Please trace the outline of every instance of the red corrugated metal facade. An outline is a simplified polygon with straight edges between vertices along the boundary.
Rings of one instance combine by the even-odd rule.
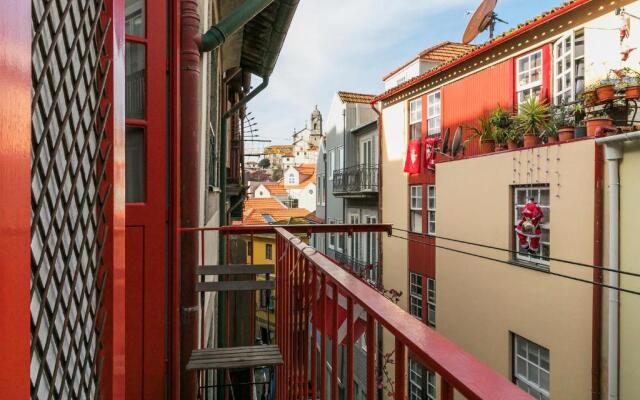
[[[486,115],[496,108],[498,104],[509,110],[513,107],[515,95],[515,83],[514,60],[510,59],[475,73],[441,88],[441,129],[442,133],[449,127],[452,136],[459,126],[475,125],[479,116]],[[435,238],[430,236],[409,234],[412,241],[408,242],[408,271],[432,278],[436,278],[435,251]],[[428,215],[427,208],[427,185],[435,184],[435,172],[425,170],[421,173],[409,176],[409,185],[421,184],[423,188],[423,232],[427,232]],[[468,156],[480,154],[479,140],[471,140],[465,146],[464,155]],[[427,116],[427,95],[422,95],[423,116]],[[463,129],[463,143],[473,134],[469,129]],[[423,138],[426,134],[427,128],[427,120],[423,117]],[[426,304],[426,290],[423,290],[423,300]],[[444,161],[440,156],[435,160]],[[426,309],[423,318],[426,318]]]
[[[514,60],[510,59],[447,85],[442,88],[442,111],[443,129],[450,128],[452,135],[459,126],[477,125],[478,117],[488,114],[499,105],[509,110],[513,107],[515,91]],[[465,156],[479,154],[479,140],[470,140],[464,151]],[[463,142],[473,133],[467,129],[463,129]]]

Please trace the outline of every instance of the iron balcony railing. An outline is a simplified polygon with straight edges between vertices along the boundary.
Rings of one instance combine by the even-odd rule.
[[[199,388],[199,398],[212,398],[214,389],[222,389],[228,398],[237,397],[241,386],[250,387],[241,398],[256,399],[256,393],[261,393],[260,398],[279,400],[337,399],[339,391],[344,390],[344,400],[355,400],[354,346],[361,345],[366,349],[366,399],[377,399],[381,389],[394,400],[406,400],[407,369],[407,354],[440,377],[440,400],[453,400],[455,391],[470,400],[491,399],[525,400],[531,398],[509,380],[482,363],[458,346],[399,307],[374,286],[344,268],[306,243],[312,233],[334,233],[391,232],[391,226],[382,224],[364,225],[318,225],[290,225],[232,226],[217,228],[182,228],[182,235],[195,235],[201,239],[201,260],[207,259],[204,248],[210,241],[204,234],[222,235],[229,239],[245,238],[251,247],[251,262],[258,254],[252,243],[266,240],[265,235],[272,238],[274,245],[268,256],[275,265],[275,329],[273,341],[282,357],[282,363],[270,368],[257,368],[243,380],[239,380],[223,366],[218,368],[219,375],[202,369],[195,381]],[[205,316],[208,302],[202,297],[200,305],[202,336],[198,344],[204,348],[230,345],[229,323],[245,325],[241,315],[233,315],[235,307],[230,307],[226,295],[216,308],[225,315],[219,321],[224,332],[217,345],[207,339]],[[339,360],[338,348],[344,351],[346,368],[325,368],[330,360]],[[233,249],[236,245],[226,242],[227,259],[241,260]],[[249,329],[254,330],[254,316],[250,316]],[[360,344],[355,343],[364,332]]]
[[[377,284],[377,279],[379,267],[379,262],[376,260],[369,261],[363,260],[357,257],[334,250],[333,255],[334,260],[340,265],[347,267],[353,273],[358,277],[368,280],[371,284]]]
[[[364,194],[374,194],[378,192],[378,165],[365,164],[361,164],[340,170],[333,171],[333,195]]]

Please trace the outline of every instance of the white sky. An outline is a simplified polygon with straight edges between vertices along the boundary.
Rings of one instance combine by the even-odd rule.
[[[316,103],[326,119],[332,95],[339,90],[376,94],[383,92],[382,76],[416,55],[420,51],[443,40],[460,41],[468,19],[466,11],[473,11],[481,0],[301,0],[268,88],[249,104],[248,109],[253,112],[261,139],[271,139],[273,144],[290,144],[293,130],[303,128]],[[496,11],[511,24],[498,26],[500,32],[558,4],[558,0],[501,0]]]

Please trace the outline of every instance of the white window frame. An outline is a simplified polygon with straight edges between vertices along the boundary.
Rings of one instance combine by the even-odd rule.
[[[345,233],[337,233],[336,246],[337,251],[338,251],[344,254],[345,248]],[[338,224],[342,224],[345,222],[342,220],[336,220],[335,223]]]
[[[541,92],[543,83],[544,65],[544,55],[542,49],[538,49],[522,56],[516,59],[516,96],[518,104],[522,104],[525,100],[537,91],[538,95]],[[540,57],[540,64],[536,66],[532,67],[532,60],[539,55]],[[539,70],[539,79],[532,81],[530,76],[537,70]],[[528,58],[528,67],[525,69],[521,69],[521,60],[524,60]],[[526,77],[527,83],[521,83],[521,77]]]
[[[549,268],[550,247],[550,217],[551,207],[550,202],[551,198],[549,185],[536,185],[532,186],[518,186],[514,187],[513,194],[514,228],[519,223],[521,210],[526,204],[527,198],[534,197],[545,215],[540,224],[542,232],[538,255],[534,255],[524,254],[520,252],[518,237],[514,229],[515,256],[516,260],[523,261],[535,264],[547,269]],[[546,255],[544,255],[543,249],[546,248]]]
[[[427,185],[427,215],[428,219],[427,224],[427,233],[430,235],[436,235],[436,185]]]
[[[338,149],[338,157],[337,155],[338,161],[338,169],[340,170],[344,169],[345,165],[344,154],[344,146],[340,146]]]
[[[436,400],[436,380],[435,373],[421,365],[421,364],[409,357],[409,371],[408,376],[409,396],[409,400],[423,400],[425,399],[423,391],[423,374],[426,374],[426,383],[427,385],[426,400]]]
[[[335,250],[336,246],[336,233],[334,232],[330,232],[329,235],[328,248],[334,250]],[[329,224],[333,224],[335,223],[334,220],[330,219],[327,219],[327,223]]]
[[[423,279],[422,275],[410,271],[409,289],[410,297],[410,314],[422,322],[423,304],[423,300],[422,296],[423,290]]]
[[[433,328],[437,327],[436,326],[436,283],[435,279],[431,278],[427,278],[427,324]]]
[[[368,271],[367,276],[368,281],[373,284],[377,284],[378,276],[377,266],[378,262],[378,233],[372,232],[367,232],[365,235],[364,249],[363,249],[365,256],[365,261],[374,265],[374,268]],[[365,215],[364,219],[366,224],[377,224],[377,216]]]
[[[422,224],[423,217],[422,198],[422,185],[411,185],[410,188],[410,216],[409,214],[410,229],[412,232],[419,233],[423,233]],[[419,212],[420,218],[420,223],[418,227],[414,227],[414,218]]]
[[[432,92],[427,95],[427,136],[433,136],[441,133],[441,90],[436,91]]]
[[[417,98],[409,101],[409,135],[411,140],[421,139],[422,113],[422,96]]]
[[[512,351],[513,357],[513,378],[517,386],[537,399],[548,400],[550,397],[550,357],[549,350],[518,335],[513,334],[513,347]]]
[[[585,77],[584,46],[585,37],[583,30],[568,32],[553,43],[553,100],[556,105],[562,104],[563,101],[570,102],[575,100],[584,90]],[[570,63],[568,68],[566,64],[568,59]],[[568,76],[569,86],[566,85]],[[576,46],[580,42],[580,49]]]
[[[553,90],[554,94],[553,98],[556,105],[561,104],[565,101],[572,101],[574,98],[574,60],[573,49],[574,47],[573,36],[572,32],[559,38],[553,45]],[[566,83],[567,79],[570,83],[567,87]],[[569,62],[569,67],[564,63]]]
[[[335,150],[330,150],[329,153],[329,180],[332,181],[333,181],[333,172],[335,168],[336,164],[335,155]]]

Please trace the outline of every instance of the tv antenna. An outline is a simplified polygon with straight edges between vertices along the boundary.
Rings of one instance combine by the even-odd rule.
[[[467,44],[474,40],[478,35],[487,29],[489,29],[489,40],[493,40],[494,36],[495,26],[497,22],[508,23],[498,17],[498,16],[494,11],[498,0],[484,0],[482,2],[473,14],[467,26],[463,36],[462,43]]]

